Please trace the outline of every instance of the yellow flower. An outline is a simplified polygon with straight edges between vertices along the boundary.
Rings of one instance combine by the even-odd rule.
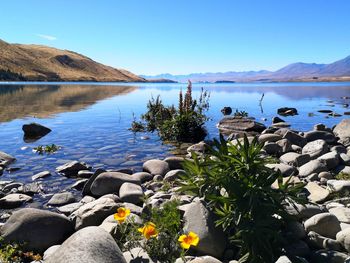
[[[121,207],[117,209],[117,213],[114,214],[114,219],[118,221],[119,223],[123,223],[127,217],[130,213],[130,209],[124,208],[125,207]]]
[[[187,249],[189,249],[191,245],[192,246],[197,246],[199,242],[199,238],[198,235],[191,231],[187,234],[189,235],[181,235],[178,240],[181,244],[180,244],[182,248]]]
[[[157,237],[158,233],[157,229],[155,224],[151,222],[147,222],[143,227],[138,229],[138,231],[142,233],[143,236],[147,239],[149,239],[151,237]]]

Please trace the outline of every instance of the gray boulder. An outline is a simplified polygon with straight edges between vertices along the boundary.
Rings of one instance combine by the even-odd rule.
[[[32,180],[34,181],[35,180],[44,178],[51,175],[52,174],[48,171],[45,171],[38,173],[32,176]]]
[[[297,169],[295,167],[281,163],[279,164],[266,164],[266,168],[267,167],[276,171],[280,171],[283,176],[286,176],[297,175],[298,173]]]
[[[111,198],[105,198],[101,197],[101,198],[83,205],[73,212],[70,217],[74,220],[76,230],[89,226],[96,226],[101,224],[105,218],[112,214],[116,213],[118,207],[121,205],[117,203]]]
[[[107,232],[101,228],[97,227],[87,227],[78,231],[71,236],[56,250],[45,260],[45,263],[94,263],[98,262],[109,263],[127,263],[121,251],[112,236]]]
[[[143,166],[143,170],[153,175],[159,175],[163,176],[170,170],[169,168],[169,164],[166,162],[161,160],[153,159],[154,160],[149,160],[144,163]]]
[[[286,153],[280,157],[280,161],[285,164],[297,167],[299,167],[305,164],[310,161],[310,156],[306,154],[301,154],[293,152],[289,152],[287,153]]]
[[[350,208],[344,207],[339,207],[341,206],[329,209],[329,212],[337,217],[340,222],[345,223],[350,223]]]
[[[307,232],[313,231],[325,237],[326,237],[334,239],[339,231],[341,231],[340,223],[336,216],[330,213],[321,213],[313,216],[307,220],[305,221],[304,225]]]
[[[0,166],[7,166],[16,160],[17,159],[12,156],[4,152],[0,151]]]
[[[337,124],[333,130],[334,134],[338,137],[339,137],[339,142],[345,146],[350,146],[350,119],[344,119],[338,124]]]
[[[164,181],[165,181],[169,182],[174,181],[180,177],[178,176],[184,175],[186,172],[184,170],[180,169],[175,169],[177,170],[172,170],[167,173],[164,177]]]
[[[95,196],[100,196],[111,193],[119,193],[119,190],[122,184],[126,182],[137,184],[141,184],[140,183],[139,179],[132,176],[128,174],[117,172],[106,172],[99,174],[95,179],[91,185],[90,189],[92,194]]]
[[[227,241],[225,235],[220,228],[215,226],[215,217],[206,207],[203,201],[196,199],[190,204],[182,206],[185,211],[183,218],[184,220],[184,232],[187,233],[191,231],[195,232],[199,237],[200,241],[197,247],[193,247],[193,250],[197,251],[205,255],[209,255],[213,256],[217,258],[221,258],[226,247]]]
[[[88,170],[88,167],[84,164],[77,161],[73,161],[69,162],[56,168],[56,172],[59,173],[61,173],[67,176],[77,176],[79,171],[84,170]]]
[[[346,180],[328,180],[327,183],[327,188],[328,188],[330,192],[334,192],[339,193],[344,195],[348,195],[350,192],[350,181]]]
[[[350,156],[344,153],[340,153],[340,163],[347,166],[350,166]]]
[[[314,182],[310,182],[305,186],[305,190],[306,188],[310,194],[308,197],[308,199],[312,202],[319,203],[323,202],[329,198],[330,192],[326,189],[318,185],[318,184]]]
[[[0,199],[0,209],[11,209],[19,207],[24,203],[32,201],[32,197],[29,196],[24,194],[12,193],[14,194],[11,194],[7,195]]]
[[[62,215],[48,211],[31,208],[25,208],[14,212],[1,229],[1,235],[5,241],[11,241],[20,243],[24,242],[25,248],[31,251],[35,251],[41,253],[51,246],[59,244],[65,240],[73,231],[73,226],[69,219]]]
[[[292,146],[292,144],[286,139],[282,139],[276,142],[276,143],[282,147],[282,153],[285,153],[293,151]]]
[[[49,200],[47,204],[50,205],[55,206],[59,206],[75,202],[76,200],[74,196],[71,192],[61,192],[63,193],[58,193],[54,194],[50,200]]]
[[[259,143],[272,142],[276,142],[282,139],[282,136],[278,134],[274,134],[268,133],[267,134],[263,134],[258,137],[258,139]]]
[[[136,179],[137,180],[138,180],[142,183],[144,183],[148,181],[151,181],[153,179],[153,175],[149,174],[151,173],[145,172],[138,172],[133,174],[132,173],[132,177]]]
[[[138,204],[142,203],[143,193],[141,186],[137,184],[131,183],[125,182],[127,183],[123,183],[121,187],[120,186],[119,195],[120,199],[124,202],[132,203],[137,205]]]
[[[168,163],[169,167],[170,170],[179,169],[183,169],[183,165],[184,159],[183,157],[174,156],[170,156],[164,159],[164,161]]]
[[[328,147],[327,143],[323,140],[316,140],[311,142],[310,142],[305,145],[302,150],[302,154],[309,154],[311,159],[315,159],[328,152]]]
[[[313,160],[303,165],[299,168],[299,175],[302,177],[306,177],[314,173],[320,173],[328,170],[325,164],[318,160]]]
[[[317,159],[326,164],[328,169],[331,170],[338,166],[339,162],[340,162],[339,158],[339,154],[335,152],[329,152],[317,158]]]
[[[332,133],[325,131],[311,131],[305,133],[304,136],[307,140],[309,142],[314,141],[320,139],[325,141],[330,144],[332,144],[336,142],[336,137]]]
[[[291,144],[298,145],[298,146],[303,147],[307,142],[307,140],[302,136],[292,131],[287,131],[283,136],[283,138],[288,140]]]
[[[350,252],[350,228],[347,228],[337,233],[336,238],[337,241],[342,244],[343,247],[349,252]]]
[[[267,154],[272,155],[277,155],[279,156],[282,152],[282,147],[278,144],[274,142],[269,142],[265,143],[265,144],[263,148]]]

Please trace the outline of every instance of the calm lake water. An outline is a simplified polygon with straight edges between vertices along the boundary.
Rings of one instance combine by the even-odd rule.
[[[47,200],[52,193],[64,190],[74,183],[76,179],[63,177],[54,173],[56,167],[71,160],[83,161],[96,168],[114,169],[125,168],[132,168],[136,171],[140,171],[144,161],[153,158],[163,158],[170,155],[174,147],[162,144],[157,134],[141,133],[134,134],[128,130],[133,119],[133,112],[137,117],[146,111],[146,102],[153,96],[160,95],[165,104],[177,104],[179,89],[186,90],[186,84],[100,84],[49,84],[40,83],[25,85],[18,83],[0,85],[0,150],[17,157],[17,162],[11,165],[22,169],[11,173],[6,171],[0,180],[14,180],[26,183],[32,182],[31,176],[47,169],[53,174],[39,182],[43,185],[44,195],[34,195],[35,202],[30,206],[39,206]],[[234,109],[244,110],[267,126],[271,124],[271,118],[277,116],[276,112],[278,107],[296,107],[300,114],[292,117],[281,117],[291,124],[293,129],[308,130],[318,123],[323,123],[331,127],[340,121],[344,116],[335,118],[316,112],[321,109],[329,109],[340,114],[350,110],[344,107],[346,103],[350,104],[350,100],[341,98],[350,95],[350,83],[287,83],[265,84],[193,84],[194,97],[198,97],[201,86],[211,93],[209,116],[212,120],[207,123],[208,139],[219,136],[215,125],[222,117],[220,110],[223,106],[230,106]],[[48,135],[33,143],[23,142],[22,124],[37,122],[52,129]],[[34,147],[53,143],[62,147],[56,154],[39,156],[32,151]],[[258,102],[264,92],[265,95],[261,107]],[[143,140],[142,136],[149,136],[149,140]]]

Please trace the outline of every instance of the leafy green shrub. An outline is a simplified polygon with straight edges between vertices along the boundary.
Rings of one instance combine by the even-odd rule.
[[[344,173],[345,172],[341,172],[339,173],[334,177],[338,180],[350,180],[350,174]]]
[[[40,155],[43,155],[44,153],[48,154],[52,154],[58,151],[61,147],[54,144],[50,144],[52,145],[45,145],[47,146],[40,145],[34,148],[34,151]]]
[[[210,96],[208,92],[202,89],[198,101],[192,98],[192,86],[190,81],[184,97],[181,90],[179,94],[179,104],[177,108],[174,105],[165,107],[159,95],[156,99],[152,97],[147,104],[147,112],[141,116],[145,123],[145,125],[139,122],[133,121],[131,129],[134,130],[138,130],[141,126],[146,128],[150,132],[158,131],[159,136],[164,140],[170,141],[191,142],[197,142],[203,140],[207,134],[206,130],[204,126],[208,118],[205,113],[209,108],[209,98]]]
[[[246,136],[241,144],[238,140],[236,145],[226,142],[222,136],[219,141],[215,140],[212,147],[209,147],[209,155],[199,158],[193,153],[193,162],[185,161],[184,166],[187,173],[180,179],[181,190],[204,198],[209,203],[210,207],[220,217],[216,222],[228,235],[233,244],[239,248],[238,257],[241,262],[259,263],[266,262],[274,262],[282,254],[283,244],[282,226],[291,218],[284,209],[287,202],[292,204],[305,202],[299,194],[304,185],[300,184],[293,185],[288,181],[284,184],[281,174],[265,167],[265,160],[261,155],[262,145],[255,139],[250,144]],[[271,184],[278,180],[278,189],[271,188]]]
[[[25,252],[22,250],[22,246],[19,244],[11,244],[4,242],[2,238],[0,236],[0,262],[7,263],[22,263],[31,262],[37,260],[41,260],[41,256],[32,252]]]

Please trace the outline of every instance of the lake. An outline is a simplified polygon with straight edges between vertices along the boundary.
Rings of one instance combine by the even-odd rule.
[[[139,133],[135,134],[128,130],[133,119],[133,113],[137,118],[145,111],[148,100],[159,95],[166,104],[177,104],[179,89],[186,90],[186,84],[152,84],[134,83],[126,84],[104,83],[57,83],[53,84],[41,83],[24,84],[20,83],[2,84],[0,86],[0,150],[12,155],[18,159],[12,166],[20,169],[12,172],[6,171],[0,180],[13,180],[27,183],[32,182],[31,176],[45,170],[51,171],[53,175],[40,181],[44,190],[44,194],[34,196],[35,202],[29,206],[40,206],[54,193],[70,187],[77,180],[59,175],[54,173],[56,167],[71,160],[83,161],[95,168],[115,169],[128,168],[140,171],[145,160],[169,156],[175,150],[174,146],[163,144],[155,133]],[[216,124],[222,117],[221,108],[227,106],[248,112],[252,117],[268,126],[280,107],[296,107],[300,115],[282,118],[291,124],[293,129],[305,131],[310,129],[319,122],[331,127],[348,116],[343,116],[344,112],[349,111],[344,104],[350,104],[350,100],[341,97],[350,96],[350,83],[286,83],[244,84],[235,83],[231,84],[193,84],[193,96],[197,98],[202,87],[211,93],[209,115],[211,119],[206,125],[209,133],[208,140],[219,136]],[[36,142],[26,143],[23,139],[22,124],[37,122],[52,129],[50,133]],[[57,153],[50,155],[39,155],[33,152],[34,146],[53,144],[63,147]],[[342,115],[341,117],[330,117],[317,111],[322,109],[329,109]],[[264,92],[264,98],[260,106],[259,101]],[[146,135],[150,138],[145,140]]]

